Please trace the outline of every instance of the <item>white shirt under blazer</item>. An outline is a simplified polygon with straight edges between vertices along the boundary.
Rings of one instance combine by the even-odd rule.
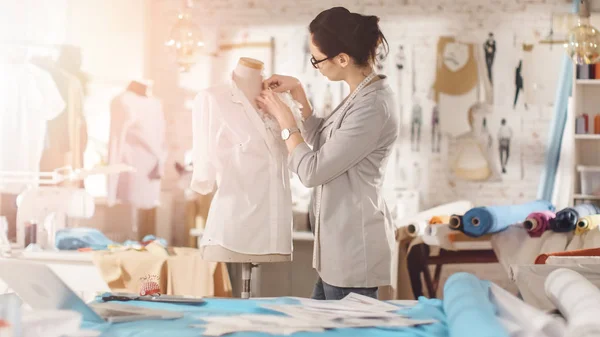
[[[292,204],[290,184],[290,174],[287,164],[287,150],[276,121],[266,116],[254,108],[240,89],[231,80],[229,84],[213,87],[199,93],[195,100],[193,108],[193,174],[191,188],[201,194],[209,194],[218,186],[211,205],[206,226],[200,245],[218,245],[235,252],[255,255],[292,253]]]

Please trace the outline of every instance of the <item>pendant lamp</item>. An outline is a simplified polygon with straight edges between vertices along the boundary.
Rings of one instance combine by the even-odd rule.
[[[199,28],[193,23],[192,14],[193,0],[187,0],[185,7],[178,15],[177,22],[173,27],[171,31],[170,38],[165,44],[168,47],[174,50],[176,59],[181,71],[186,72],[190,70],[192,66],[196,64],[205,44]]]
[[[590,7],[589,0],[579,0],[579,17],[576,26],[569,31],[566,47],[568,54],[576,65],[593,64],[600,61],[600,34],[597,29],[590,24]]]

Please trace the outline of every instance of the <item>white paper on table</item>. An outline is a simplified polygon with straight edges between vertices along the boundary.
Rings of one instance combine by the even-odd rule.
[[[490,288],[490,298],[497,308],[497,315],[501,318],[501,322],[509,332],[510,337],[530,336],[543,337],[563,337],[565,330],[565,322],[560,318],[548,314],[527,304],[504,289],[493,283]]]
[[[364,307],[365,310],[378,311],[396,311],[398,310],[397,306],[366,296],[355,293],[350,293],[341,300],[339,302],[344,304],[357,305],[359,309]]]
[[[389,303],[402,307],[412,307],[417,305],[418,304],[418,300],[390,300],[385,302]]]

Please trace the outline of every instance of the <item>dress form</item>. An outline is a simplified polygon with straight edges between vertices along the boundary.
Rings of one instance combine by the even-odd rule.
[[[244,254],[232,251],[219,245],[208,245],[201,247],[202,258],[207,261],[217,262],[242,263],[242,279],[243,283],[242,290],[242,298],[250,298],[250,287],[251,269],[258,263],[288,262],[292,260],[291,254],[266,254],[262,255]],[[233,72],[233,80],[238,88],[242,91],[250,103],[256,108],[255,98],[259,95],[262,90],[262,71],[264,66],[263,62],[254,59],[246,58],[240,58],[236,67]]]

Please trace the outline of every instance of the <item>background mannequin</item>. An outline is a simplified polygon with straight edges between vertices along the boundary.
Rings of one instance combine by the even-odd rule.
[[[242,298],[249,298],[251,272],[252,264],[257,263],[280,262],[288,262],[292,260],[291,255],[279,254],[252,255],[235,252],[218,245],[207,245],[201,247],[203,259],[207,261],[216,262],[242,263],[242,278],[243,282],[242,289]],[[264,64],[258,60],[247,58],[240,58],[236,67],[233,72],[233,80],[238,87],[244,94],[252,105],[256,108],[255,98],[259,95],[262,89],[263,78],[262,73]]]

